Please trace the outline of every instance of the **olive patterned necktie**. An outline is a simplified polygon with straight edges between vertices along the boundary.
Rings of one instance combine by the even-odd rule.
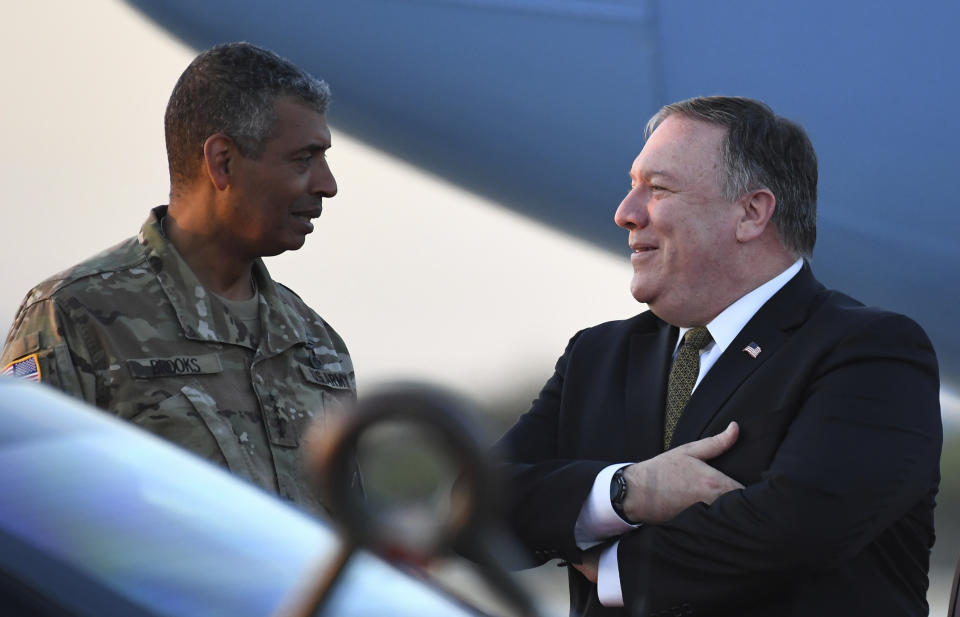
[[[678,351],[671,368],[668,379],[667,401],[665,410],[663,442],[665,450],[669,448],[676,425],[690,397],[699,372],[700,351],[713,340],[708,330],[704,327],[695,327],[686,332],[683,342]]]

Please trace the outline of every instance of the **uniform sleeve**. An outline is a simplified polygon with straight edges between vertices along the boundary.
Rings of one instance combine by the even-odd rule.
[[[923,513],[929,510],[937,482],[942,433],[938,397],[938,371],[932,347],[919,326],[899,315],[877,320],[851,334],[825,357],[814,379],[807,386],[797,414],[760,482],[723,495],[711,505],[697,504],[663,525],[647,525],[622,537],[619,549],[619,568],[627,607],[643,604],[655,609],[688,604],[694,608],[735,606],[744,599],[775,592],[777,583],[804,572],[830,571],[854,559],[882,535],[888,558],[899,564],[923,561],[916,551],[929,550],[922,538]]]
[[[96,380],[85,344],[76,323],[68,319],[52,297],[33,301],[29,295],[19,309],[9,332],[0,357],[0,366],[5,371],[19,367],[34,366],[30,363],[31,357],[36,363],[36,377],[39,381],[92,404],[96,404]],[[33,377],[32,369],[24,376]],[[13,374],[25,372],[9,370]]]

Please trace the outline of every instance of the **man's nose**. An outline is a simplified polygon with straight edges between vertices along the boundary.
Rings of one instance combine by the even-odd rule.
[[[620,227],[628,230],[641,229],[647,225],[648,221],[648,217],[644,193],[640,187],[632,189],[622,200],[615,213],[614,219],[616,224]]]
[[[323,161],[319,169],[315,171],[311,178],[310,192],[319,197],[331,198],[336,195],[338,188],[335,178],[326,161]]]

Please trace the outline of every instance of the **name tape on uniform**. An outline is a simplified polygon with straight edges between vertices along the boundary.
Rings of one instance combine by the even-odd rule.
[[[218,354],[208,354],[197,356],[181,356],[162,358],[129,359],[126,366],[134,378],[143,379],[178,376],[196,374],[207,374],[223,372],[222,366]]]

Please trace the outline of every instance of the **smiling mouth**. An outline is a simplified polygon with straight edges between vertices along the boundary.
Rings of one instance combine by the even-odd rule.
[[[308,222],[313,219],[321,217],[322,210],[320,209],[315,210],[300,212],[291,213],[291,215],[295,217]]]
[[[635,268],[639,268],[641,264],[646,262],[647,256],[657,250],[657,246],[640,245],[642,246],[632,246],[632,252],[630,256],[630,260]]]

